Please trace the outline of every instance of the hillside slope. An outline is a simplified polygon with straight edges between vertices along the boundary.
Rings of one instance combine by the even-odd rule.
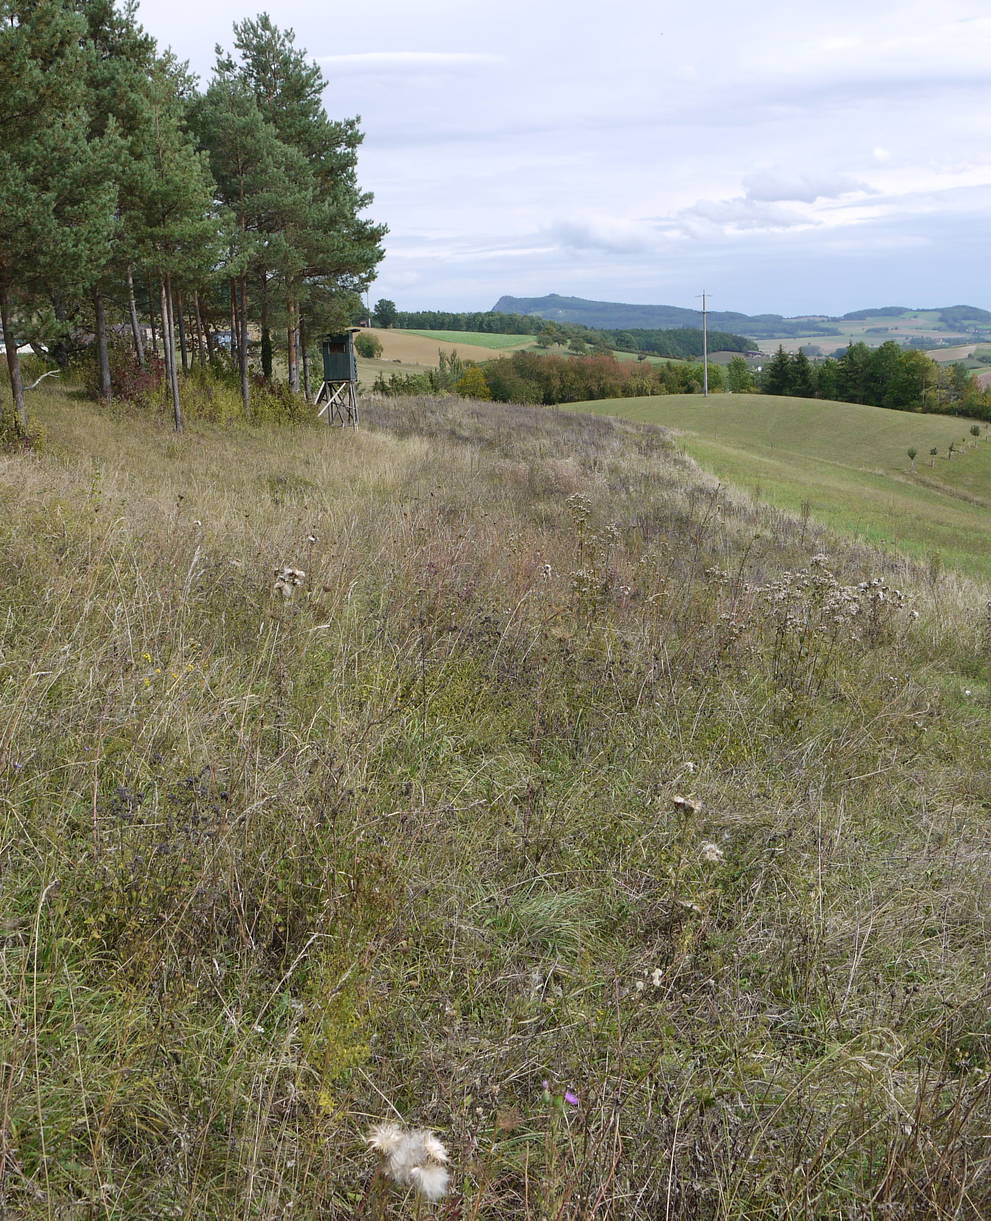
[[[678,429],[679,443],[708,470],[769,502],[796,512],[807,512],[827,524],[874,542],[892,544],[921,559],[937,551],[943,561],[973,574],[991,578],[991,535],[987,529],[991,506],[991,446],[986,429],[977,442],[969,433],[971,421],[953,417],[893,411],[855,404],[759,395],[716,395],[709,397],[675,395],[577,404],[573,410],[616,415]],[[919,451],[914,469],[906,451],[911,447]],[[951,442],[960,452],[948,457]]]
[[[824,350],[859,340],[877,344],[887,338],[917,339],[959,336],[964,339],[972,332],[991,333],[991,311],[969,306],[955,306],[927,309],[890,306],[853,311],[840,317],[808,316],[786,318],[778,314],[749,315],[735,311],[709,311],[710,327],[742,334],[764,341],[762,346],[775,339],[801,338],[814,343],[819,336],[825,339]],[[541,316],[549,320],[613,329],[701,327],[701,312],[681,307],[597,301],[553,294],[535,298],[501,297],[491,312]]]
[[[363,431],[190,428],[181,438],[146,413],[102,413],[76,396],[37,390],[30,401],[48,448],[0,457],[0,862],[3,868],[1,1194],[3,1215],[20,1218],[410,1218],[803,1221],[816,1217],[983,1218],[991,1204],[988,870],[990,866],[986,589],[847,542],[718,488],[656,428],[593,416],[423,400],[365,405]],[[450,1194],[429,1209],[390,1189],[362,1138],[373,1121],[431,1126],[450,1151]]]
[[[500,297],[492,312],[538,315],[552,321],[578,323],[594,328],[619,329],[701,328],[701,313],[697,310],[661,305],[641,305],[598,301],[550,294],[539,298]],[[731,311],[712,311],[709,324],[715,329],[757,336],[767,334],[792,333],[780,315],[751,316]],[[773,325],[779,329],[766,330]]]

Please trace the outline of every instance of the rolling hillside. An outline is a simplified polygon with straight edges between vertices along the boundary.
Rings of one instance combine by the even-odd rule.
[[[974,306],[953,306],[919,309],[897,306],[858,310],[835,318],[827,315],[787,317],[777,314],[750,315],[732,311],[709,311],[710,327],[743,334],[762,341],[762,347],[777,347],[769,341],[784,340],[817,343],[825,352],[857,340],[878,344],[886,339],[966,339],[978,332],[984,334],[991,328],[991,312]],[[596,328],[623,329],[701,327],[700,311],[676,306],[607,302],[551,294],[535,298],[501,297],[491,311],[536,316],[563,323],[577,323]]]
[[[679,431],[679,443],[709,471],[776,506],[808,514],[831,526],[923,558],[937,551],[945,563],[974,575],[991,576],[991,444],[985,431],[978,442],[969,435],[970,421],[952,417],[908,413],[846,403],[752,395],[687,396],[683,395],[572,404],[573,410],[618,416],[667,426]],[[965,451],[948,459],[948,446],[967,442]],[[911,446],[919,451],[914,470],[906,452]],[[940,452],[931,460],[933,446]]]
[[[580,324],[594,328],[615,329],[666,329],[701,327],[701,313],[697,310],[675,306],[635,304],[599,301],[550,294],[540,298],[501,297],[491,312],[541,316],[551,321]],[[714,311],[709,314],[712,328],[754,336],[801,333],[807,330],[794,331],[780,315],[753,316],[731,311]]]

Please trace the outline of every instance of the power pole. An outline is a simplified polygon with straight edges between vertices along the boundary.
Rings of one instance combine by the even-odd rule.
[[[701,295],[702,305],[703,360],[703,395],[707,398],[709,394],[708,381],[708,355],[707,332],[707,295],[704,290]]]

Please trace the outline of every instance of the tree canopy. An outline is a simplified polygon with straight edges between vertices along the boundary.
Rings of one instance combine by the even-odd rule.
[[[760,387],[766,394],[841,400],[900,410],[943,412],[987,418],[991,415],[991,400],[969,371],[959,364],[941,365],[918,350],[902,348],[890,339],[874,349],[861,342],[853,344],[839,355],[812,363],[804,352],[789,354],[780,347],[764,369]]]
[[[140,367],[159,355],[177,429],[182,423],[180,376],[196,362],[231,360],[238,370],[245,412],[260,358],[262,379],[273,379],[272,346],[283,348],[289,389],[296,393],[306,381],[305,336],[346,322],[375,273],[386,228],[365,217],[372,198],[359,187],[356,164],[362,136],[357,118],[330,118],[323,104],[327,82],[319,66],[265,14],[234,25],[232,51],[219,50],[214,73],[204,89],[139,26],[133,0],[0,0],[0,112],[8,138],[0,148],[0,305],[14,409],[3,426],[23,433],[28,424],[17,347],[28,340],[60,364],[92,352],[99,393],[108,400],[114,391],[113,354],[128,342]]]

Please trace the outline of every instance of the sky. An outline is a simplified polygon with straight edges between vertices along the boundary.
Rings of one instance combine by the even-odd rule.
[[[323,69],[329,83],[324,100],[331,117],[361,115],[360,184],[375,195],[368,215],[390,226],[373,298],[392,298],[402,309],[489,310],[500,296],[572,295],[605,300],[696,306],[703,288],[716,311],[835,314],[876,305],[941,306],[964,303],[991,308],[988,250],[991,185],[991,10],[986,0],[834,0],[828,5],[772,0],[753,6],[729,0],[688,3],[502,0],[498,5],[459,0],[381,0],[363,7],[290,0],[269,11]],[[208,80],[217,43],[230,47],[232,23],[263,10],[241,0],[205,8],[194,0],[141,0],[138,19]]]

